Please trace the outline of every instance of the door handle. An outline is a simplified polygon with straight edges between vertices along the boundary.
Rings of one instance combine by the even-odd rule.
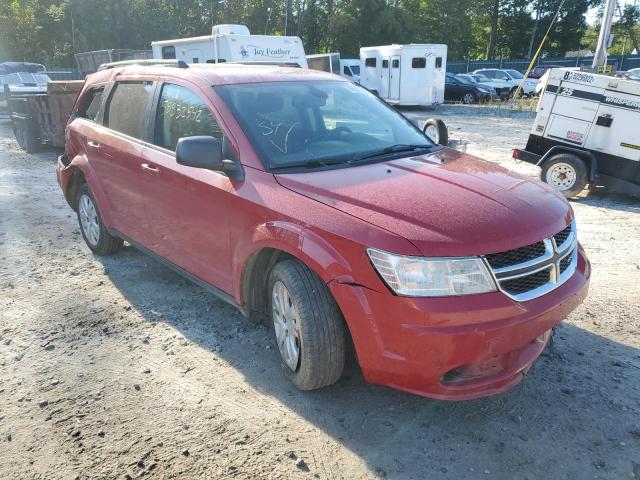
[[[92,148],[100,148],[101,145],[99,143],[92,141],[87,141],[87,144]]]
[[[146,163],[142,163],[144,164],[141,164],[141,168],[146,171],[153,174],[159,174],[160,172],[160,170]]]

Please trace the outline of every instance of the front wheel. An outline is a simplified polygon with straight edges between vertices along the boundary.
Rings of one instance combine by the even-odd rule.
[[[300,261],[292,259],[278,262],[271,272],[269,282],[271,313],[277,345],[280,353],[283,369],[290,380],[301,390],[311,390],[328,386],[338,381],[343,372],[345,360],[345,342],[346,332],[341,312],[327,287],[316,274]]]
[[[587,169],[584,161],[575,155],[567,153],[563,153],[554,156],[544,163],[541,173],[541,179],[563,193],[568,199],[577,196],[585,187],[587,183]]]
[[[465,93],[462,98],[462,102],[465,104],[471,104],[475,103],[476,99],[475,95],[474,94],[469,92],[470,93]]]
[[[103,223],[95,200],[87,184],[83,184],[78,191],[77,215],[82,235],[87,245],[92,251],[98,255],[109,255],[115,252],[121,247],[123,243],[122,239],[111,235]]]

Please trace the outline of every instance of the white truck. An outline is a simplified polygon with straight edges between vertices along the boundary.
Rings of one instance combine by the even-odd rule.
[[[439,44],[407,44],[360,48],[360,84],[370,90],[389,103],[401,106],[433,106],[444,102],[444,94],[447,52],[447,45]]]
[[[207,36],[158,41],[152,42],[153,59],[172,59],[181,60],[187,63],[211,63],[234,62],[263,63],[296,64],[303,68],[308,68],[302,41],[298,37],[288,36],[251,35],[249,29],[243,25],[218,25],[213,27],[211,35]]]
[[[541,166],[541,179],[561,191],[568,197],[573,197],[582,191],[587,184],[605,186],[620,193],[640,196],[640,82],[569,69],[552,69],[549,73],[548,80],[538,103],[537,114],[525,149],[516,149],[513,153],[514,158]]]
[[[340,75],[353,81],[359,84],[360,78],[360,59],[341,59],[339,53],[327,53],[325,54],[319,54],[307,55],[307,62],[310,69],[318,70]]]

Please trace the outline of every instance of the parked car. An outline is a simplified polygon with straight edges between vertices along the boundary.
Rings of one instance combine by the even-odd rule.
[[[481,74],[476,74],[470,73],[468,74],[457,74],[456,77],[466,79],[480,86],[486,87],[494,90],[495,94],[499,97],[503,98],[508,97],[510,92],[509,88],[502,83],[494,80]]]
[[[469,104],[488,101],[494,98],[496,95],[495,89],[477,84],[472,81],[454,74],[447,73],[445,77],[445,91],[444,93],[445,101],[461,101],[462,103]]]
[[[509,88],[510,95],[513,96],[524,78],[523,74],[513,69],[479,69],[472,72],[475,74],[482,74],[503,84]],[[522,93],[527,96],[534,95],[537,81],[533,79],[527,79],[523,86]]]
[[[539,65],[535,67],[534,67],[529,74],[528,78],[533,79],[540,79],[549,69],[554,68],[564,68],[564,67],[557,65]]]
[[[167,65],[108,68],[88,77],[69,122],[67,146],[57,165],[57,178],[67,201],[77,213],[80,230],[89,249],[99,256],[115,253],[126,241],[239,308],[247,316],[270,319],[284,372],[299,389],[310,390],[331,385],[340,378],[351,343],[366,380],[437,399],[471,399],[504,392],[518,383],[547,345],[552,329],[586,297],[591,266],[577,240],[574,213],[564,197],[549,186],[463,153],[434,144],[418,128],[376,96],[352,82],[321,72],[304,69],[229,64],[184,66]]]
[[[630,80],[640,81],[640,70],[636,71],[619,71],[614,73],[613,76],[619,78]]]

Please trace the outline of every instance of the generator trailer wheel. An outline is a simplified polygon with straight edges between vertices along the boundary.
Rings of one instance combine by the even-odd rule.
[[[587,183],[587,168],[583,160],[578,156],[568,153],[562,153],[552,157],[543,164],[541,175],[541,179],[545,182],[563,193],[568,199],[577,196],[585,187]]]

